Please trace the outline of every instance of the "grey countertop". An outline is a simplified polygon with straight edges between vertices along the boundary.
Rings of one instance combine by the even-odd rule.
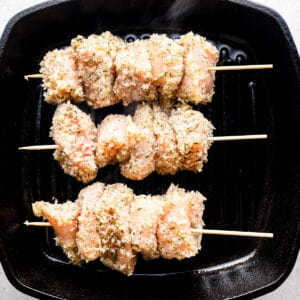
[[[284,1],[280,0],[257,0],[254,2],[260,3],[275,9],[275,10],[281,14],[287,23],[291,31],[299,52],[300,52],[300,0],[288,0]],[[292,272],[286,281],[275,291],[259,298],[261,300],[267,300],[296,299],[300,299],[300,259],[299,257]],[[1,34],[8,20],[19,11],[45,1],[37,0],[0,0],[0,34]],[[1,266],[0,267],[0,299],[17,300],[28,300],[33,298],[23,294],[17,290],[10,284],[5,275]]]

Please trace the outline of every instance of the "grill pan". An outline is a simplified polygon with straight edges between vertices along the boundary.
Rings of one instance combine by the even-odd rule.
[[[274,11],[246,1],[209,0],[203,1],[184,0],[136,1],[83,1],[50,1],[21,12],[8,23],[0,42],[0,84],[2,99],[0,114],[1,132],[0,237],[1,260],[5,272],[12,284],[23,292],[37,297],[61,299],[222,299],[259,296],[274,289],[283,282],[293,267],[299,248],[300,209],[299,204],[300,157],[298,116],[300,112],[300,81],[299,56],[284,20]],[[217,72],[214,100],[210,105],[197,107],[216,126],[215,135],[228,135],[268,133],[268,141],[216,143],[210,149],[208,162],[200,174],[181,172],[174,176],[161,176],[153,174],[141,182],[133,182],[122,177],[117,166],[105,167],[99,171],[97,179],[106,183],[124,182],[137,193],[163,194],[171,182],[190,190],[200,190],[207,198],[204,220],[207,228],[274,232],[274,240],[203,236],[202,251],[195,257],[181,262],[160,260],[146,262],[139,258],[134,275],[129,278],[107,269],[97,262],[87,264],[80,268],[71,265],[53,241],[52,229],[26,228],[21,225],[25,219],[34,220],[30,203],[42,199],[48,201],[54,196],[62,202],[75,198],[83,185],[63,173],[49,152],[20,153],[17,146],[54,143],[48,136],[52,117],[55,107],[43,102],[40,80],[24,81],[23,74],[38,73],[38,65],[45,52],[54,48],[67,46],[72,38],[79,34],[100,33],[106,29],[128,41],[138,38],[146,38],[153,32],[166,33],[172,38],[191,30],[207,37],[221,51],[220,65],[274,63],[274,69],[270,71]],[[93,111],[85,105],[80,105],[83,110],[91,113],[94,120],[99,123],[108,113],[129,113],[132,107],[125,108],[120,105]]]

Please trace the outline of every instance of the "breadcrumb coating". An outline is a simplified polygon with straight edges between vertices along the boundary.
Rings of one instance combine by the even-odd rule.
[[[78,74],[77,65],[76,55],[71,47],[66,47],[68,48],[60,50],[56,49],[48,52],[44,57],[40,64],[40,72],[43,76],[43,81],[44,97],[46,102],[56,105],[71,99],[76,102],[80,102],[84,101],[84,95],[81,81]]]
[[[122,184],[113,184],[105,187],[102,200],[97,203],[96,209],[96,213],[99,223],[100,251],[100,259],[103,264],[113,269],[128,275],[132,275],[136,262],[136,255],[132,247],[131,243],[130,210],[131,204],[134,200],[134,195],[132,190]]]
[[[124,43],[122,40],[107,31],[99,35],[91,35],[87,38],[79,36],[72,40],[71,44],[77,56],[78,74],[83,84],[85,99],[89,105],[95,109],[112,105],[120,101],[115,95],[113,91],[113,87],[115,76],[115,67],[114,63],[117,52],[123,47]]]
[[[130,221],[132,225],[132,229],[131,233],[132,239],[132,246],[135,251],[141,253],[146,260],[158,258],[159,254],[156,234],[157,232],[159,219],[163,213],[164,198],[163,196],[137,195],[131,205],[131,217]]]
[[[105,186],[103,183],[97,182],[93,184],[86,187],[81,190],[76,201],[76,203],[80,209],[80,214],[78,218],[78,230],[76,234],[76,242],[78,249],[79,254],[82,260],[86,262],[93,261],[100,257],[99,247],[100,249],[100,240],[98,232],[99,222],[96,216],[95,211],[96,206],[99,201],[101,201]]]
[[[121,170],[121,174],[125,177],[132,180],[141,180],[151,174],[155,169],[155,138],[153,126],[154,117],[152,108],[146,103],[142,103],[144,104],[139,104],[137,108],[133,117],[134,122],[140,131],[141,137],[137,142],[133,148],[130,155],[129,159],[123,163],[120,164]]]
[[[165,195],[164,212],[159,221],[157,235],[159,252],[162,257],[166,259],[171,259],[175,258],[179,260],[194,256],[199,252],[201,237],[192,233],[192,228],[202,228],[202,215],[204,208],[203,201],[206,199],[198,192],[194,192],[190,193],[172,184]],[[196,214],[196,210],[200,211]],[[197,216],[199,219],[195,220]]]
[[[117,53],[115,63],[117,75],[113,89],[117,98],[122,100],[124,105],[128,105],[130,102],[145,100],[152,101],[157,98],[157,92],[153,83],[152,68],[147,49],[147,41],[142,40],[138,40],[132,43],[128,43]]]
[[[63,169],[65,173],[74,177],[78,180],[84,183],[91,181],[96,177],[98,169],[95,160],[95,155],[97,132],[96,128],[89,115],[86,114],[74,105],[68,102],[59,105],[54,114],[50,134],[58,148],[53,154],[55,161],[56,159]]]
[[[183,77],[184,70],[183,57],[183,47],[170,38],[163,34],[152,34],[147,42],[148,51],[152,68],[152,72],[154,83],[157,88],[160,99],[164,101],[169,100],[176,98],[176,92],[181,81]]]
[[[113,164],[117,162],[122,162],[128,159],[130,155],[130,153],[140,136],[137,126],[133,122],[131,116],[120,115],[116,114],[112,114],[105,117],[98,127],[97,139],[96,158],[96,162],[99,167],[103,167],[109,164]]]
[[[207,70],[208,67],[216,66],[219,58],[219,51],[203,37],[192,32],[182,35],[179,40],[172,40],[164,34],[152,34],[148,40],[137,40],[129,44],[107,31],[99,35],[93,34],[86,38],[79,36],[71,40],[71,46],[61,50],[56,49],[47,53],[40,64],[40,71],[43,76],[43,84],[45,100],[50,103],[57,104],[70,100],[77,102],[85,101],[95,109],[113,105],[121,100],[125,106],[134,101],[153,101],[159,99],[165,105],[171,105],[174,100],[178,99],[187,103],[200,104],[206,104],[211,101],[214,91],[215,71]]]
[[[208,150],[212,144],[211,143],[208,138],[213,136],[213,130],[214,128],[211,122],[206,119],[201,112],[192,109],[186,105],[182,106],[172,110],[169,120],[170,124],[172,125],[176,135],[177,143],[177,148],[179,155],[179,169],[197,172],[201,171],[205,162],[207,162]]]
[[[199,35],[190,32],[180,37],[178,42],[184,49],[184,75],[179,89],[177,92],[177,97],[183,101],[195,104],[206,104],[211,101],[214,91],[215,71],[207,70],[207,67],[211,67],[216,65],[219,59],[219,53],[215,46],[205,40],[207,39]]]
[[[201,247],[201,235],[193,233],[193,229],[202,229],[204,224],[202,220],[204,208],[205,197],[197,191],[190,192],[171,184],[165,195],[135,195],[131,189],[121,183],[108,185],[98,182],[82,189],[75,203],[68,201],[61,204],[39,201],[32,204],[33,212],[36,216],[46,218],[52,225],[56,235],[56,244],[61,247],[72,263],[79,265],[83,261],[87,262],[99,259],[103,264],[128,276],[132,275],[136,262],[137,253],[141,253],[144,259],[154,259],[160,257],[179,260],[196,255]]]
[[[154,132],[156,140],[155,149],[155,171],[160,174],[164,175],[166,174],[170,174],[174,175],[179,169],[180,165],[180,158],[177,147],[177,141],[176,134],[173,127],[170,123],[168,114],[158,105],[153,105],[154,119]]]
[[[80,265],[82,260],[78,252],[78,249],[76,241],[76,234],[78,230],[78,218],[80,211],[76,203],[70,201],[60,204],[56,203],[54,204],[42,201],[39,201],[32,204],[32,207],[34,215],[40,217],[42,216],[48,220],[53,228],[56,234],[56,245],[61,247],[68,258],[73,264]]]

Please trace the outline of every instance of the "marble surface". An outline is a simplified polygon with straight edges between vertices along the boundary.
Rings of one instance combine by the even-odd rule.
[[[278,0],[256,0],[255,2],[274,8],[278,12],[279,12],[286,21],[291,31],[299,52],[300,52],[300,0],[290,0],[286,1]],[[292,272],[286,281],[277,289],[273,292],[259,298],[259,300],[267,300],[300,299],[300,259],[299,257]],[[0,36],[4,28],[9,19],[15,14],[21,10],[45,1],[35,0],[24,0],[20,1],[10,0],[0,0]],[[5,275],[1,266],[0,267],[0,299],[17,300],[32,300],[33,298],[22,293],[17,290],[10,284]]]

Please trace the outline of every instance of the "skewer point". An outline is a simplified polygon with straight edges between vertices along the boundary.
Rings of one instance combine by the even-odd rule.
[[[43,227],[48,227],[52,225],[48,222],[29,222],[27,219],[23,224],[27,226]]]

